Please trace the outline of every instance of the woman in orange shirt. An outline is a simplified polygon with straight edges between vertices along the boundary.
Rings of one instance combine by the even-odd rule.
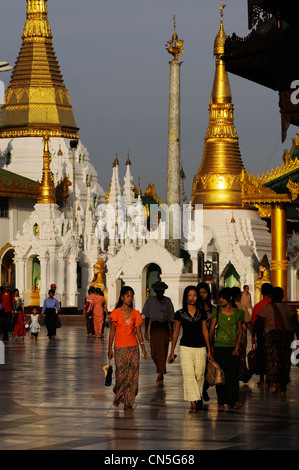
[[[143,337],[141,329],[142,319],[140,312],[132,308],[134,293],[133,289],[125,285],[121,290],[120,297],[117,305],[110,315],[110,321],[111,325],[110,330],[108,356],[110,360],[114,356],[116,369],[115,373],[116,383],[113,390],[115,394],[113,404],[118,407],[120,402],[124,403],[124,410],[132,410],[135,398],[138,392],[139,372],[140,357],[137,337],[142,348],[143,359],[147,358]],[[114,355],[113,353],[113,341],[114,343]]]

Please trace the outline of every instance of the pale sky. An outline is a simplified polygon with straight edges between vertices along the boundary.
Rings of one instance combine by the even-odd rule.
[[[128,151],[132,164],[132,172],[137,186],[140,173],[141,188],[143,193],[149,183],[154,183],[158,195],[165,200],[166,186],[169,74],[169,61],[171,57],[165,49],[165,44],[173,35],[173,15],[176,15],[176,28],[179,38],[184,39],[184,52],[181,70],[181,158],[186,176],[185,185],[186,195],[190,198],[193,179],[200,165],[209,117],[208,111],[214,72],[213,44],[220,25],[220,0],[97,0],[48,0],[48,14],[53,36],[53,45],[71,100],[80,138],[89,152],[91,161],[98,172],[99,182],[104,190],[108,189],[111,179],[113,156],[117,151],[120,163],[119,171],[122,185]],[[235,124],[239,138],[240,149],[245,168],[256,175],[281,165],[283,149],[290,149],[298,128],[290,126],[287,140],[281,144],[281,125],[277,93],[238,77],[229,74],[235,112]],[[21,39],[26,17],[26,0],[1,1],[1,50],[0,59],[15,64],[21,45]],[[227,0],[224,12],[224,28],[228,37],[234,32],[242,37],[248,35],[247,0]],[[0,77],[8,86],[11,73],[2,73]]]

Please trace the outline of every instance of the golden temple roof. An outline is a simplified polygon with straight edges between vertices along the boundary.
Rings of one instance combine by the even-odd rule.
[[[211,95],[211,101],[209,109],[209,123],[205,138],[205,145],[200,167],[194,178],[193,183],[191,200],[192,204],[203,204],[205,208],[242,208],[241,193],[241,188],[239,178],[244,167],[241,156],[239,146],[239,140],[234,123],[234,107],[232,103],[232,97],[228,75],[222,57],[224,53],[224,47],[226,36],[223,26],[223,10],[224,6],[221,0],[221,17],[220,28],[214,43],[215,67],[215,72]]]
[[[29,136],[43,137],[47,134],[52,137],[78,138],[78,130],[75,121],[68,91],[65,86],[52,43],[52,35],[47,12],[47,0],[27,0],[27,16],[22,38],[22,45],[12,74],[10,83],[5,94],[5,100],[1,109],[0,138],[8,138]]]

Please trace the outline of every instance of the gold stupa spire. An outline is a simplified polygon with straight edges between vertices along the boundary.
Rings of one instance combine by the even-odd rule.
[[[22,37],[22,46],[13,71],[10,83],[5,94],[5,100],[1,110],[0,133],[0,138],[8,138],[30,136],[43,137],[48,133],[52,137],[78,138],[78,130],[74,118],[68,91],[65,86],[53,48],[51,28],[48,20],[47,5],[47,0],[27,0],[27,16]]]
[[[51,155],[49,149],[49,136],[46,134],[44,138],[44,143],[43,164],[42,181],[40,185],[39,192],[38,203],[48,204],[52,204],[56,202],[55,199],[55,188],[50,168]]]
[[[239,181],[239,177],[244,167],[241,156],[239,146],[239,140],[234,123],[234,107],[232,103],[232,96],[228,76],[223,59],[226,36],[223,26],[223,10],[225,6],[221,0],[220,13],[221,18],[219,31],[214,41],[215,73],[211,96],[211,103],[209,109],[209,123],[205,138],[205,143],[203,155],[200,167],[194,178],[193,183],[191,200],[192,204],[202,204],[207,208],[242,208],[241,195],[241,187]]]

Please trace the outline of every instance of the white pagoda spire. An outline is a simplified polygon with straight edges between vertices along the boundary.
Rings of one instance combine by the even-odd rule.
[[[126,173],[124,179],[123,195],[125,198],[126,203],[126,207],[128,207],[136,202],[135,199],[134,187],[133,182],[133,177],[131,171],[131,163],[129,155],[129,151],[128,153],[128,157],[126,163]]]

